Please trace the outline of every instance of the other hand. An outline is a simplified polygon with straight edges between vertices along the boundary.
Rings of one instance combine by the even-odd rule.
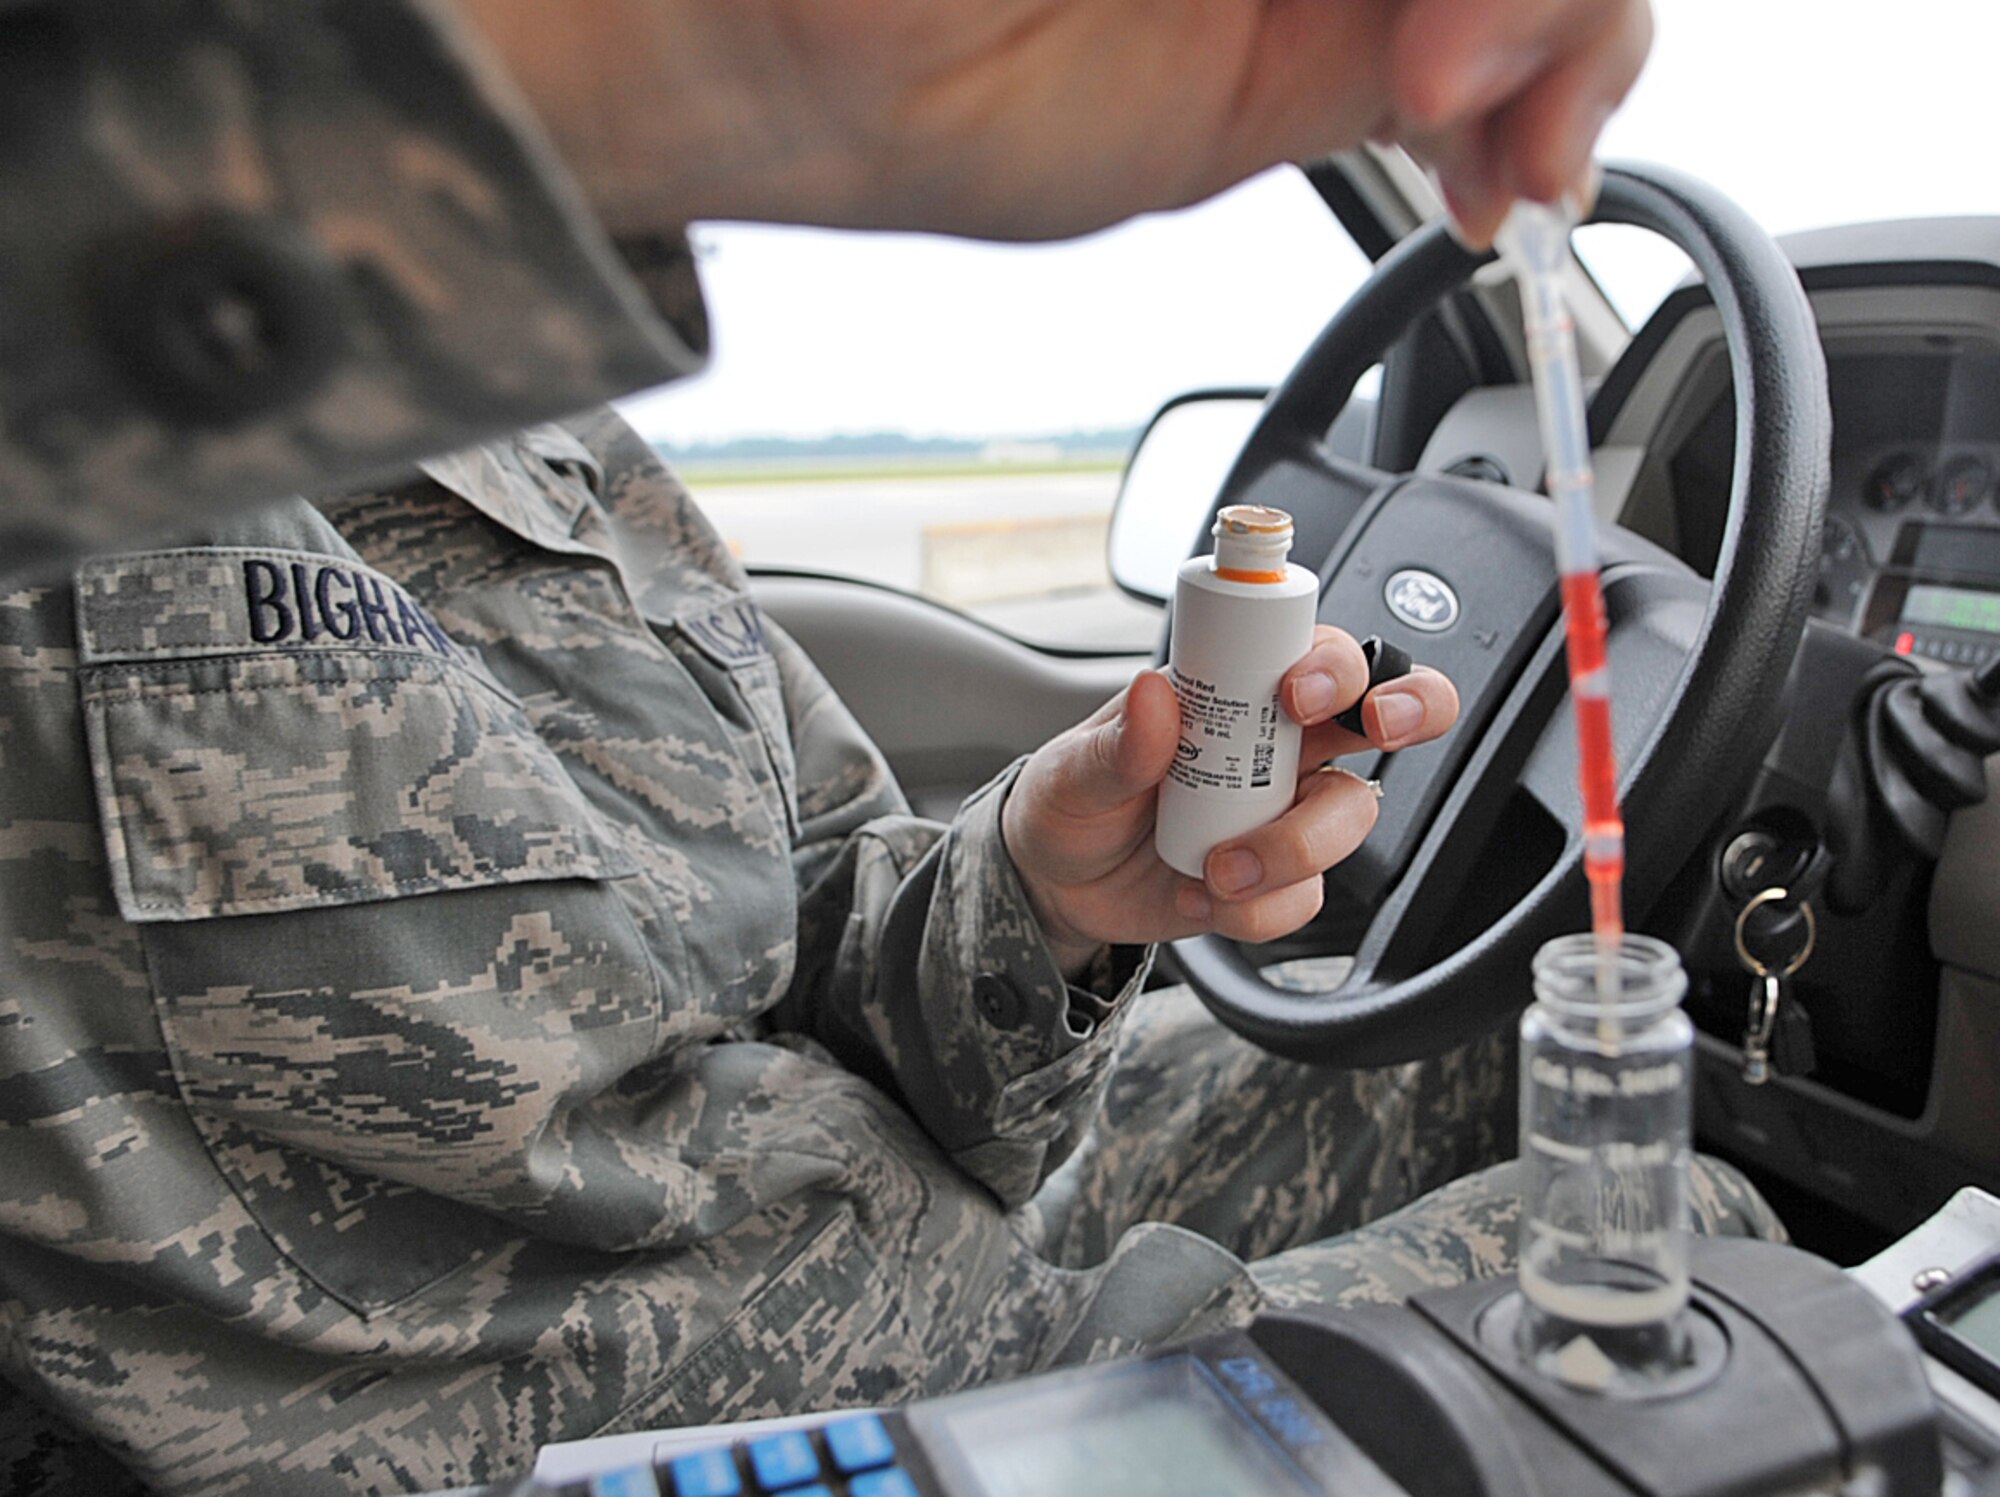
[[[1084,722],[1043,746],[1025,764],[1002,813],[1004,839],[1059,964],[1072,976],[1106,942],[1138,943],[1212,932],[1251,942],[1272,940],[1305,924],[1321,907],[1321,873],[1354,851],[1375,823],[1379,799],[1373,786],[1349,773],[1319,769],[1332,757],[1365,749],[1399,749],[1436,738],[1451,726],[1459,712],[1456,691],[1446,676],[1422,667],[1369,693],[1363,711],[1364,739],[1331,722],[1366,691],[1367,665],[1357,643],[1341,630],[1319,625],[1311,650],[1282,679],[1280,701],[1304,730],[1298,791],[1291,807],[1275,821],[1210,852],[1202,881],[1186,878],[1159,859],[1153,844],[1155,799],[1179,739],[1179,703],[1163,672],[1148,671]]]
[[[1513,195],[1554,198],[1580,181],[1602,122],[1634,81],[1652,38],[1648,0],[564,0],[461,0],[461,9],[495,46],[612,229],[624,233],[719,217],[929,230],[1021,239],[1077,235],[1141,212],[1196,202],[1278,161],[1312,159],[1372,138],[1406,142],[1435,166],[1469,236],[1487,239]]]
[[[1408,0],[1396,30],[1391,68],[1394,119],[1381,138],[1394,139],[1435,168],[1454,220],[1466,240],[1481,247],[1490,244],[1509,207],[1519,197],[1547,203],[1572,193],[1587,207],[1597,192],[1591,157],[1602,126],[1637,78],[1652,41],[1652,15],[1646,0]]]

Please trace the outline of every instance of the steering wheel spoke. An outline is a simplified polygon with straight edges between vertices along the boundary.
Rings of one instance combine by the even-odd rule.
[[[1632,767],[1644,761],[1648,743],[1677,705],[1676,692],[1686,661],[1699,642],[1710,590],[1695,576],[1663,558],[1660,566],[1610,564],[1605,570],[1604,593],[1608,618],[1607,657],[1615,691],[1612,720],[1616,760],[1624,768],[1623,787],[1630,787]],[[1570,702],[1565,695],[1558,703],[1520,772],[1520,788],[1562,825],[1573,829],[1580,825],[1577,733]]]

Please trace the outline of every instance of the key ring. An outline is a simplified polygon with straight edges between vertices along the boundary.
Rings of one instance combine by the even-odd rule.
[[[1754,912],[1765,905],[1785,900],[1788,896],[1788,889],[1772,886],[1755,895],[1744,907],[1736,919],[1734,930],[1735,950],[1743,966],[1757,977],[1787,978],[1799,971],[1811,955],[1816,945],[1817,933],[1816,919],[1809,901],[1803,902],[1798,906],[1805,923],[1805,940],[1796,955],[1781,971],[1774,974],[1769,966],[1749,952],[1745,934],[1748,920]]]

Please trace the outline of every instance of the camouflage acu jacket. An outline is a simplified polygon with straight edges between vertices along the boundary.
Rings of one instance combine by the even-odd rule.
[[[156,1485],[174,1491],[414,1489],[471,1483],[524,1469],[541,1441],[782,1408],[804,1386],[824,1401],[874,1402],[1035,1364],[1083,1304],[1068,1278],[1009,1241],[1002,1212],[1031,1193],[1097,1100],[1119,997],[1066,987],[1047,956],[997,831],[1004,776],[946,828],[910,817],[879,756],[794,644],[760,615],[728,553],[646,446],[609,415],[455,455],[384,492],[257,513],[203,545],[92,559],[69,585],[19,589],[0,601],[0,1372]],[[1042,1299],[1035,1317],[988,1308]]]

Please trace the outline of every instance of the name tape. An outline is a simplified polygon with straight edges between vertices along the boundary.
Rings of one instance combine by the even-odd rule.
[[[447,657],[458,656],[458,650],[427,612],[394,582],[359,568],[248,558],[241,562],[250,639],[257,644],[315,643],[323,638],[345,643],[366,637],[370,643],[416,646]]]
[[[183,658],[275,648],[398,649],[449,659],[464,659],[464,653],[415,599],[390,578],[352,561],[296,552],[214,548],[126,554],[87,561],[77,574],[78,634],[82,661]]]

